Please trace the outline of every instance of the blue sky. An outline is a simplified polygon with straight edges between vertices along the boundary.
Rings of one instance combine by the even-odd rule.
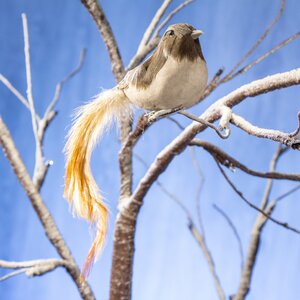
[[[79,265],[83,263],[91,242],[88,226],[84,221],[73,218],[62,195],[63,189],[64,158],[62,152],[73,109],[103,89],[113,87],[115,83],[107,53],[94,23],[79,1],[10,1],[0,0],[0,71],[25,95],[26,89],[21,13],[26,12],[28,20],[31,48],[33,88],[37,111],[42,114],[53,96],[56,84],[77,64],[81,49],[85,47],[88,51],[82,71],[66,84],[57,107],[58,115],[47,131],[45,142],[45,157],[54,161],[42,190],[43,197]],[[134,267],[133,300],[218,299],[203,255],[188,230],[186,216],[174,202],[166,197],[155,184],[148,194],[138,220]],[[204,31],[201,41],[211,77],[221,65],[229,70],[253,44],[278,11],[280,1],[238,0],[198,0],[174,18],[172,23],[187,22]],[[240,273],[239,251],[232,233],[224,220],[211,206],[214,202],[224,209],[238,229],[245,253],[256,213],[238,198],[220,175],[215,164],[209,155],[197,148],[197,156],[205,181],[201,197],[203,217],[208,245],[214,258],[222,285],[227,295],[233,294],[237,289]],[[57,257],[56,252],[44,235],[43,229],[22,189],[4,156],[0,154],[1,179],[0,184],[0,258],[15,261]],[[269,222],[265,229],[248,299],[297,299],[300,292],[298,279],[300,275],[300,237]],[[114,219],[116,214],[119,185],[117,154],[119,149],[117,130],[112,130],[95,150],[92,160],[93,173],[109,202],[111,212],[109,230],[105,251],[89,277],[97,299],[108,299]],[[102,3],[118,42],[123,60],[127,64],[136,50],[144,31],[161,2],[137,0],[133,1],[115,0]],[[299,101],[300,86],[245,100],[235,111],[257,125],[289,132],[295,130]],[[21,275],[0,284],[0,298],[8,300],[31,299],[80,299],[76,287],[62,268],[39,278],[29,279]],[[9,128],[26,166],[32,174],[34,160],[34,143],[29,112],[4,86],[0,84],[0,113]],[[199,115],[213,102],[240,85],[265,76],[299,67],[300,39],[273,55],[247,73],[222,86],[203,102],[190,110]],[[215,143],[246,164],[256,169],[265,170],[276,147],[276,143],[251,137],[234,128],[229,139],[223,142],[209,129],[198,137]],[[200,180],[192,164],[190,150],[175,159],[160,179],[164,186],[177,195],[196,217],[196,190]],[[148,131],[134,150],[150,164],[158,152],[178,134],[178,127],[166,120],[162,120]],[[250,59],[254,59],[300,29],[300,1],[289,0],[282,19],[269,36]],[[251,201],[259,204],[266,180],[253,178],[238,172],[228,174]],[[299,213],[300,209],[299,192],[282,201],[273,215],[300,229]],[[299,173],[299,153],[291,152],[279,162],[278,170]],[[296,184],[283,181],[276,183],[272,195],[276,197]],[[145,172],[144,166],[134,160],[134,186]],[[178,115],[177,120],[186,125],[190,122]],[[174,1],[172,7],[178,5],[180,1]]]

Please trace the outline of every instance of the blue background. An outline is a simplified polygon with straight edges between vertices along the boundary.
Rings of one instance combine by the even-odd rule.
[[[0,0],[0,70],[25,96],[26,88],[21,12],[27,13],[30,35],[33,90],[37,111],[42,115],[54,94],[55,86],[78,62],[81,49],[85,46],[88,50],[82,71],[66,84],[57,107],[59,114],[47,131],[44,146],[46,158],[54,161],[41,192],[46,203],[79,265],[83,263],[91,242],[88,226],[84,221],[73,218],[62,195],[63,189],[64,158],[62,150],[73,109],[103,89],[113,87],[115,83],[106,49],[92,19],[79,1],[36,1]],[[133,299],[147,300],[178,299],[218,299],[211,276],[201,251],[188,230],[186,214],[155,185],[148,194],[138,220],[133,285]],[[243,0],[202,0],[192,4],[177,15],[171,23],[187,22],[204,31],[201,41],[211,77],[223,65],[228,71],[253,44],[278,12],[279,1]],[[245,254],[256,212],[242,202],[222,178],[212,158],[198,148],[197,155],[205,181],[201,196],[202,210],[207,242],[215,261],[218,274],[227,296],[236,292],[240,276],[240,260],[236,241],[226,222],[211,206],[215,202],[227,212],[238,229]],[[42,227],[4,155],[0,153],[0,227],[0,259],[17,261],[57,257],[56,251],[46,238]],[[300,237],[269,222],[265,229],[248,299],[298,299],[300,292]],[[96,149],[92,161],[94,175],[109,202],[111,213],[109,231],[104,252],[89,279],[97,299],[108,299],[114,220],[117,210],[119,179],[117,156],[119,147],[117,130],[112,130]],[[123,60],[127,64],[135,52],[144,31],[161,2],[137,0],[133,1],[115,0],[102,3],[118,42]],[[259,126],[290,132],[295,129],[299,102],[300,87],[292,87],[243,101],[234,111]],[[70,278],[62,268],[43,276],[29,279],[23,274],[0,283],[0,299],[79,299],[78,291]],[[28,169],[32,174],[35,148],[29,111],[0,83],[0,112],[9,129]],[[222,86],[202,103],[190,110],[198,115],[217,99],[241,85],[265,76],[299,67],[300,40],[296,40],[243,75]],[[252,168],[265,171],[276,147],[274,142],[252,137],[234,128],[229,139],[223,142],[209,129],[199,137],[214,142]],[[160,179],[167,188],[178,196],[196,218],[196,191],[200,180],[192,163],[190,151],[175,159]],[[150,164],[159,151],[179,133],[178,128],[168,120],[162,120],[147,132],[134,150]],[[254,59],[300,29],[300,1],[289,0],[282,19],[269,36],[250,59]],[[229,175],[249,199],[258,205],[262,196],[266,180],[255,179],[238,171]],[[275,217],[300,228],[299,214],[300,205],[298,192],[281,202],[274,213]],[[291,151],[279,162],[278,170],[299,173],[299,153]],[[296,185],[285,181],[276,182],[272,197],[276,197]],[[134,165],[134,186],[145,172],[145,167],[136,159]],[[190,122],[178,115],[177,120],[186,125]],[[174,1],[172,8],[181,2]],[[0,270],[2,276],[8,270]]]

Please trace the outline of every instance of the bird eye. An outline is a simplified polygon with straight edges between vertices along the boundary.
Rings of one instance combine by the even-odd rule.
[[[167,33],[167,35],[172,36],[174,35],[174,30],[169,30]]]

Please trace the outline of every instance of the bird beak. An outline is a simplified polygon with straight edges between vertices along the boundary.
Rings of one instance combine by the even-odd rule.
[[[193,30],[191,34],[191,37],[194,39],[200,38],[198,37],[203,34],[203,31],[199,30]]]

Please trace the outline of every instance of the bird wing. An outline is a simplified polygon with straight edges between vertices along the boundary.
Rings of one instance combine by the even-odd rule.
[[[141,64],[128,72],[118,85],[118,89],[127,89],[131,84],[138,88],[147,88],[151,83],[161,69],[164,65],[167,60],[167,58],[161,50],[159,46],[153,53],[150,57]]]

